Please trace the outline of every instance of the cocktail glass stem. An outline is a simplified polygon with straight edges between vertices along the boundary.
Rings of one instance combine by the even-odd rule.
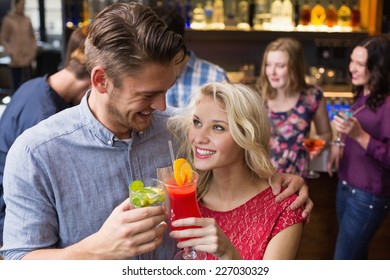
[[[193,250],[193,248],[191,247],[185,247],[184,250],[183,255],[183,259],[188,260],[192,260],[197,258],[197,251]]]
[[[312,179],[316,179],[320,177],[320,174],[317,172],[316,172],[310,168],[311,164],[310,154],[307,150],[307,156],[306,167],[307,165],[306,171],[305,178]]]

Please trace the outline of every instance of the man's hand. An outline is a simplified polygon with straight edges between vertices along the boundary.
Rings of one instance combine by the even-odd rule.
[[[53,248],[36,250],[27,254],[23,259],[57,259],[68,259],[72,260],[81,259],[128,259],[135,256],[152,251],[159,247],[162,243],[163,239],[163,233],[167,230],[166,215],[162,206],[154,206],[136,209],[131,209],[130,201],[127,199],[122,203],[116,207],[100,229],[99,231],[89,236],[77,243],[65,248],[57,249]]]
[[[136,209],[132,209],[128,198],[123,203],[116,207],[98,232],[91,236],[93,247],[89,247],[90,251],[96,254],[95,258],[100,259],[127,259],[134,256],[152,251],[159,247],[162,243],[162,238],[163,234],[167,229],[167,225],[165,222],[166,216],[162,206],[154,206]]]
[[[302,213],[302,217],[309,221],[310,215],[314,205],[312,201],[309,197],[308,187],[302,177],[296,175],[283,173],[276,173],[270,180],[270,186],[271,184],[273,194],[276,195],[275,201],[279,202],[287,198],[293,194],[297,192],[298,196],[290,206],[290,208],[294,210],[302,205],[305,205],[305,209]],[[283,192],[281,188],[285,188]]]

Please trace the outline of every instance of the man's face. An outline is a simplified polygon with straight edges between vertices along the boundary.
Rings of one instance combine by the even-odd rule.
[[[105,99],[104,117],[103,124],[109,129],[118,137],[123,139],[129,137],[132,130],[141,131],[145,130],[150,124],[152,115],[150,114],[155,110],[165,111],[166,107],[166,92],[172,86],[175,81],[175,75],[174,62],[167,64],[156,64],[152,63],[145,65],[143,69],[135,76],[126,76],[122,81],[122,86],[119,88],[114,88],[111,80],[108,80],[107,91]]]

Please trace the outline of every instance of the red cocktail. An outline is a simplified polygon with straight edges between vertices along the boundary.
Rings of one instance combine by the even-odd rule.
[[[196,187],[198,176],[195,172],[193,181],[185,185],[179,186],[176,183],[174,178],[172,178],[165,183],[166,189],[168,193],[170,201],[170,222],[180,219],[191,217],[201,218],[201,216],[198,205],[196,197]],[[173,227],[171,223],[171,226],[172,230],[181,230],[192,227]],[[178,241],[183,241],[182,239]]]
[[[173,227],[172,224],[173,221],[180,219],[192,217],[201,218],[201,216],[196,197],[196,186],[198,179],[198,174],[194,172],[192,181],[186,184],[179,186],[176,182],[174,178],[169,179],[165,184],[166,190],[169,196],[170,214],[171,230],[183,230],[191,228],[198,228],[194,226],[178,227]],[[196,251],[190,247],[186,248],[175,255],[175,259],[199,259],[205,259],[205,253]],[[184,239],[179,239],[178,242],[183,241],[191,239],[189,237]]]

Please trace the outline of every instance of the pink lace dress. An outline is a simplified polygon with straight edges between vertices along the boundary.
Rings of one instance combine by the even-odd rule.
[[[251,260],[259,260],[263,258],[266,248],[271,238],[284,229],[294,224],[302,222],[304,220],[301,215],[303,207],[293,211],[289,209],[289,205],[296,198],[296,194],[283,201],[278,203],[274,202],[275,197],[272,193],[271,186],[242,205],[232,210],[224,212],[216,211],[208,209],[201,203],[198,204],[203,217],[207,217],[214,218],[226,235],[232,242],[244,259]],[[207,254],[207,259],[217,259],[214,255]]]

